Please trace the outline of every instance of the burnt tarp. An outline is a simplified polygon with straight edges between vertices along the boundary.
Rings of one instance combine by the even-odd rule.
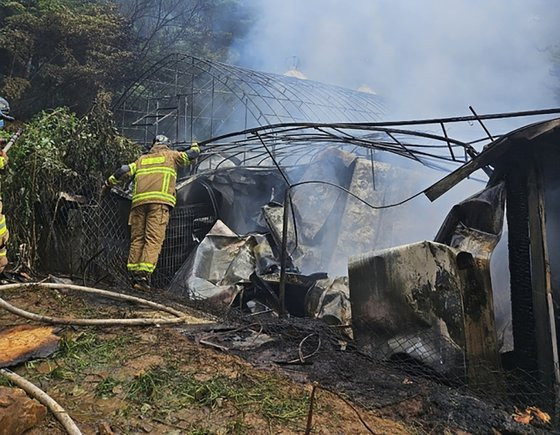
[[[250,277],[256,269],[266,268],[274,269],[277,263],[273,257],[271,248],[265,236],[257,234],[238,236],[221,221],[217,221],[210,231],[176,274],[170,285],[170,290],[186,296],[192,299],[200,299],[209,300],[221,304],[229,305],[244,287],[251,284]]]
[[[403,166],[396,166],[388,162],[370,160],[361,156],[333,148],[329,148],[317,154],[305,168],[299,183],[313,182],[297,186],[293,192],[292,200],[297,228],[297,239],[299,250],[294,251],[293,259],[296,266],[306,274],[321,270],[328,272],[332,276],[346,275],[349,256],[391,246],[397,236],[410,232],[406,225],[414,224],[413,220],[399,219],[399,209],[375,209],[365,204],[380,205],[395,202],[414,192],[421,181],[421,173]],[[277,225],[277,232],[281,229],[281,225]],[[323,180],[325,184],[315,183]]]
[[[395,239],[401,239],[404,234],[417,233],[416,227],[408,228],[416,223],[414,219],[402,219],[402,208],[373,209],[349,195],[345,194],[341,199],[343,209],[337,230],[331,243],[328,248],[333,254],[328,269],[332,273],[336,275],[347,274],[348,258],[353,255],[393,246]],[[417,190],[417,186],[422,183],[422,174],[405,167],[397,167],[386,162],[372,162],[367,159],[359,157],[355,161],[348,190],[370,204],[377,206],[396,202],[403,198],[411,195]]]
[[[216,306],[226,307],[230,305],[238,298],[241,306],[249,310],[256,304],[280,312],[279,295],[280,269],[277,250],[272,248],[267,235],[255,233],[242,236],[238,236],[221,221],[217,222],[175,276],[169,289],[192,300],[203,300]],[[325,320],[327,323],[346,326],[348,335],[351,335],[350,325],[351,313],[349,298],[348,281],[345,276],[330,280],[325,272],[308,275],[302,275],[291,266],[286,277],[286,309],[292,315],[301,317],[308,316]]]
[[[220,168],[210,172],[197,175],[179,183],[177,195],[178,202],[191,203],[208,203],[215,211],[216,216],[228,227],[237,234],[246,234],[254,232],[265,232],[267,229],[261,217],[261,207],[272,201],[283,202],[286,183],[277,169],[253,167],[232,167],[228,168]]]
[[[313,157],[309,164],[305,166],[304,172],[298,182],[314,182],[299,186],[292,191],[292,202],[297,228],[298,245],[300,249],[292,254],[294,262],[300,270],[311,273],[319,271],[329,270],[332,253],[333,235],[339,231],[346,195],[343,191],[326,184],[314,183],[320,181],[348,188],[355,165],[356,155],[333,148],[328,148]]]
[[[452,208],[434,242],[426,241],[378,251],[351,258],[349,265],[349,279],[354,333],[360,346],[370,353],[387,358],[404,355],[422,363],[441,374],[456,376],[462,372],[472,376],[483,365],[492,370],[499,367],[489,264],[490,256],[500,237],[503,225],[504,205],[504,187],[501,183],[487,188]]]
[[[470,252],[474,256],[489,259],[501,236],[504,222],[505,184],[501,182],[487,188],[456,205],[452,208],[435,238],[435,241],[462,250]]]
[[[326,278],[317,280],[312,288],[307,292],[305,300],[305,309],[308,316],[320,319],[331,325],[339,325],[344,327],[343,331],[349,336],[353,337],[351,326],[352,313],[351,308],[348,281],[348,277],[344,276],[333,279]]]
[[[493,310],[498,343],[502,352],[511,351],[513,346],[511,315],[511,300],[509,292],[509,287],[492,285],[491,280],[490,261],[496,247],[501,238],[504,225],[505,193],[505,185],[503,181],[490,186],[456,205],[452,208],[435,238],[437,242],[444,243],[459,250],[469,252],[474,258],[476,272],[484,286],[489,297],[486,303],[489,309]],[[472,308],[481,312],[483,307],[479,305]],[[471,300],[475,297],[467,295],[467,300]],[[505,252],[501,252],[503,257]]]

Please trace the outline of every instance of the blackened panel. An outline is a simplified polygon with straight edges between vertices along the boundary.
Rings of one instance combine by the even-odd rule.
[[[509,258],[511,277],[512,318],[515,356],[518,367],[527,371],[533,372],[537,370],[535,332],[535,322],[533,309],[530,252],[530,242],[528,224],[527,157],[523,151],[518,149],[511,152],[508,157],[506,178],[507,186],[507,209]]]

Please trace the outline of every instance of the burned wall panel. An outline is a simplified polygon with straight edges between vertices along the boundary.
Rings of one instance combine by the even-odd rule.
[[[537,368],[535,355],[537,350],[534,338],[535,330],[535,319],[533,310],[530,248],[528,197],[528,177],[526,165],[526,156],[520,149],[516,149],[509,155],[506,175],[507,197],[507,210],[509,259],[511,278],[510,284],[511,288],[512,321],[515,355],[518,367],[530,372],[535,372]]]

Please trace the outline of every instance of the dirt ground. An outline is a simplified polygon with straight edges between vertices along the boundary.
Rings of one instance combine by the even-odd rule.
[[[232,311],[217,318],[178,304],[169,293],[135,294],[165,303],[193,316],[193,320],[207,325],[104,327],[59,327],[57,334],[62,337],[58,351],[49,357],[29,361],[11,368],[44,390],[62,405],[86,434],[111,433],[197,434],[256,433],[305,433],[311,401],[313,405],[311,433],[330,434],[363,433],[391,434],[418,433],[528,433],[546,431],[514,423],[509,409],[501,409],[459,390],[425,378],[412,375],[395,366],[379,363],[357,351],[339,330],[309,319],[279,319],[269,314],[246,316]],[[1,292],[0,297],[21,308],[44,315],[63,317],[100,318],[167,317],[170,315],[130,304],[68,291],[33,288]],[[35,435],[65,433],[58,422],[50,415],[44,424],[28,432]],[[16,325],[33,323],[1,310],[0,330]]]

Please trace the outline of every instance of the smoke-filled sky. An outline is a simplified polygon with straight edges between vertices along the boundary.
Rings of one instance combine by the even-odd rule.
[[[551,76],[551,52],[560,46],[560,0],[246,0],[253,6],[256,21],[244,39],[237,42],[232,51],[232,61],[238,65],[268,72],[283,73],[297,63],[297,68],[310,79],[355,89],[365,84],[387,100],[390,119],[442,116],[469,115],[468,105],[472,105],[479,113],[489,113],[557,107],[555,88],[560,85],[560,77]]]

